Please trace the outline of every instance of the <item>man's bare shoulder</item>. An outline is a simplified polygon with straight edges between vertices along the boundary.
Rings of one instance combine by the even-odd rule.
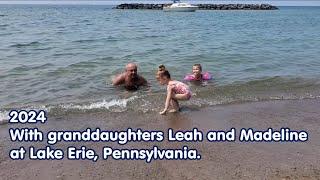
[[[112,84],[115,86],[120,85],[125,83],[125,74],[124,73],[120,73],[122,74],[118,74],[112,81]]]
[[[147,81],[143,76],[138,75],[139,83],[141,85],[147,85],[148,82]]]

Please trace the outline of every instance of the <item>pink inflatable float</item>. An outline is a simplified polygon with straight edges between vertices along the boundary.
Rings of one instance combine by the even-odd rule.
[[[196,79],[194,75],[193,74],[189,74],[184,77],[184,80],[189,81],[194,81],[207,80],[211,80],[212,78],[211,74],[208,72],[204,72],[206,73],[202,73],[201,76],[203,78]]]

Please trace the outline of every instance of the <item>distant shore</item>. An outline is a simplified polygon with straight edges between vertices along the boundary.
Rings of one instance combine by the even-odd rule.
[[[278,7],[268,4],[196,4],[194,5],[198,6],[198,10],[276,10],[279,8]],[[126,4],[121,4],[114,7],[114,9],[143,9],[158,10],[162,10],[164,6],[172,5],[170,4],[152,4],[132,3],[128,3],[130,4],[124,3]]]

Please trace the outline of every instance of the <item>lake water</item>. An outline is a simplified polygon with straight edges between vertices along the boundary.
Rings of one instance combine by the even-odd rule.
[[[171,73],[174,79],[182,80],[185,74],[190,73],[193,64],[201,63],[205,71],[212,72],[214,79],[202,86],[190,84],[194,95],[190,101],[183,103],[186,107],[195,107],[212,106],[220,104],[238,103],[255,101],[316,98],[320,96],[320,7],[282,7],[274,11],[197,11],[193,13],[169,13],[157,10],[115,10],[108,6],[29,5],[0,5],[0,113],[0,119],[5,119],[8,111],[14,108],[39,108],[58,113],[84,111],[109,111],[113,112],[140,111],[144,113],[159,111],[164,107],[165,88],[158,85],[155,79],[155,72],[159,64],[164,64]],[[138,72],[150,82],[150,89],[144,88],[136,92],[128,92],[121,88],[116,88],[111,85],[111,80],[114,75],[123,71],[124,67],[127,62],[136,62],[139,66]]]

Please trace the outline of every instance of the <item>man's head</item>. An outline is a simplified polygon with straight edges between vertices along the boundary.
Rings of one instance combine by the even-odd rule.
[[[125,68],[125,72],[127,76],[128,77],[132,78],[136,78],[137,76],[137,65],[133,63],[128,63],[130,64],[127,64]]]

